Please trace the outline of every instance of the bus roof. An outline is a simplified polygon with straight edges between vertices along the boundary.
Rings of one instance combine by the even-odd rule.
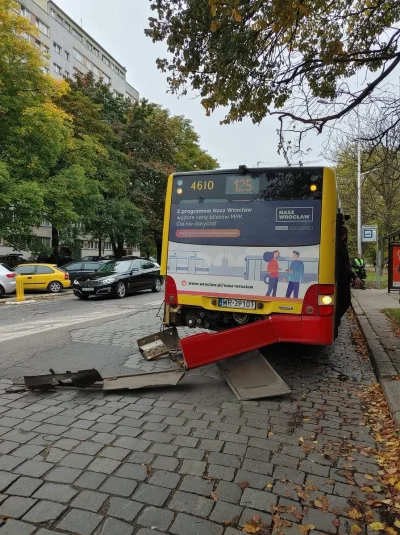
[[[233,169],[218,169],[202,171],[197,171],[183,172],[173,173],[174,176],[191,176],[195,174],[198,175],[221,174],[242,173],[240,174],[255,173],[259,173],[267,171],[281,171],[285,170],[298,171],[314,171],[323,169],[328,167],[324,166],[301,166],[293,167],[289,166],[275,167],[262,167],[248,168],[245,166],[241,166]]]

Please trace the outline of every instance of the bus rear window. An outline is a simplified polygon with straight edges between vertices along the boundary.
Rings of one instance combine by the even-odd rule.
[[[311,245],[320,244],[321,201],[322,195],[322,169],[261,169],[247,174],[218,172],[206,174],[175,175],[173,185],[169,238],[171,242],[204,245],[235,245],[249,247]]]
[[[248,201],[288,200],[295,199],[320,199],[322,192],[322,168],[314,169],[305,169],[297,168],[292,170],[286,169],[262,170],[246,174],[234,173],[218,173],[186,175],[175,175],[174,180],[172,198],[172,202],[176,204],[184,202],[193,204],[198,203]]]

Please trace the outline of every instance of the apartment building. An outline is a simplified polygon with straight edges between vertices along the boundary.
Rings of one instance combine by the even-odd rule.
[[[86,74],[91,71],[96,79],[101,79],[112,88],[114,92],[124,96],[133,102],[138,101],[139,97],[139,92],[126,81],[127,70],[117,60],[96,41],[77,23],[72,19],[51,0],[23,0],[20,4],[20,14],[29,20],[39,31],[39,36],[33,38],[33,43],[45,54],[51,56],[45,70],[57,79],[68,77],[72,78],[76,74]]]
[[[133,103],[139,101],[139,92],[126,81],[127,70],[77,23],[64,12],[57,4],[50,0],[23,0],[17,3],[19,13],[28,20],[39,30],[39,36],[25,36],[33,44],[39,48],[46,57],[46,64],[43,70],[57,79],[73,78],[75,74],[86,74],[91,71],[96,79],[102,79],[104,83],[109,85],[115,93],[126,97]],[[42,241],[43,245],[51,247],[51,224],[45,221],[40,226],[34,229],[34,234]],[[98,242],[86,237],[82,241],[81,256],[98,254]],[[0,236],[0,256],[14,251]],[[107,242],[103,245],[103,254],[112,254],[111,244]],[[127,254],[138,254],[138,248],[127,248]],[[31,254],[26,251],[19,251],[28,258]]]

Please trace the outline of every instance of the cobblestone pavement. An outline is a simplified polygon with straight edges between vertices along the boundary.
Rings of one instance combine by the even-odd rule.
[[[362,421],[363,408],[357,392],[374,377],[369,362],[358,356],[351,342],[349,323],[344,323],[340,339],[333,348],[320,351],[290,346],[274,346],[264,354],[292,388],[291,397],[253,402],[238,402],[220,375],[216,366],[209,366],[190,373],[174,388],[108,394],[90,391],[61,390],[45,394],[30,393],[6,394],[8,381],[2,378],[0,385],[0,518],[11,518],[0,529],[0,535],[48,535],[65,534],[86,535],[236,535],[252,518],[261,528],[259,534],[298,534],[300,526],[312,535],[331,534],[348,535],[352,525],[359,524],[362,534],[367,535],[365,524],[350,519],[352,507],[367,497],[360,487],[373,486],[377,468],[373,460],[362,455],[357,449],[373,445],[373,439]],[[173,364],[144,363],[132,347],[132,340],[153,331],[155,310],[95,326],[72,330],[67,346],[61,345],[58,353],[53,347],[53,360],[66,359],[64,369],[88,363],[89,348],[107,348],[117,361],[119,371],[161,369]],[[20,369],[45,369],[52,363],[49,351],[20,363]],[[14,366],[3,376],[12,377],[19,369]],[[354,449],[349,460],[345,450],[350,447]],[[114,369],[109,362],[104,368]]]

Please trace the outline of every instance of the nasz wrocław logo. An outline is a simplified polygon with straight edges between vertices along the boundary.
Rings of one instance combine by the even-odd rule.
[[[294,208],[290,207],[280,207],[276,209],[276,222],[313,222],[313,207],[298,207]]]

